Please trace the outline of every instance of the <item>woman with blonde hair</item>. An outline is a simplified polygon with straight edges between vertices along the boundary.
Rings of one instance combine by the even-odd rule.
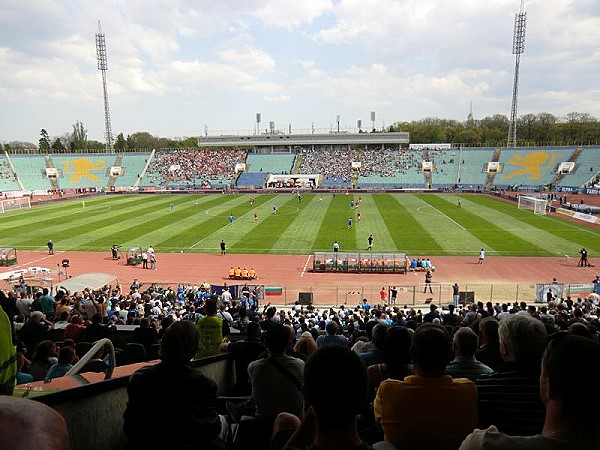
[[[297,342],[294,347],[294,350],[299,353],[305,357],[304,359],[308,358],[312,354],[317,351],[317,344],[313,337],[311,333],[307,331],[304,331]]]

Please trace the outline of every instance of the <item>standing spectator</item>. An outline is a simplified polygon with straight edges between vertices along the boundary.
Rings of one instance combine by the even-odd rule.
[[[542,432],[545,413],[540,394],[539,376],[542,356],[546,347],[546,330],[541,321],[528,315],[513,314],[501,320],[498,328],[500,351],[504,362],[498,371],[477,380],[479,400],[479,428],[495,425],[501,432],[513,435],[530,436]]]
[[[41,305],[41,310],[46,316],[50,320],[54,319],[55,311],[55,300],[53,296],[49,294],[48,288],[43,288],[43,293],[39,300]]]
[[[390,291],[390,303],[393,305],[397,304],[396,303],[398,291],[396,287],[394,285]]]
[[[597,406],[600,401],[600,392],[597,388],[588,390],[582,396],[580,380],[586,379],[597,380],[600,376],[600,344],[594,340],[565,333],[557,333],[550,336],[550,341],[543,358],[540,380],[540,390],[545,409],[545,419],[542,431],[534,436],[510,436],[498,431],[494,425],[484,430],[476,430],[465,439],[459,450],[477,450],[488,449],[492,450],[537,449],[600,449],[600,416]]]
[[[458,283],[456,283],[452,286],[453,294],[453,305],[454,307],[458,307],[459,306],[460,290]]]
[[[492,369],[477,360],[474,355],[478,348],[479,342],[477,335],[470,327],[463,327],[456,331],[453,337],[453,347],[455,355],[454,360],[450,362],[446,368],[446,373],[454,378],[467,378],[473,381],[477,380],[482,375],[493,373]]]
[[[475,425],[477,418],[477,391],[473,382],[466,379],[455,379],[445,374],[446,368],[452,357],[451,343],[450,338],[442,327],[425,323],[414,334],[410,351],[413,363],[413,375],[405,377],[404,381],[396,380],[386,380],[381,383],[374,402],[375,418],[383,429],[385,441],[393,444],[400,448],[423,449],[456,449]]]
[[[170,326],[164,334],[161,344],[159,364],[141,368],[131,376],[127,390],[128,402],[123,416],[124,420],[123,431],[129,440],[131,449],[167,448],[196,449],[222,449],[226,447],[220,437],[222,431],[222,422],[215,408],[217,384],[197,370],[190,367],[189,362],[199,348],[199,336],[194,324],[188,321],[179,321]],[[175,432],[149,432],[148,427],[153,424],[163,424],[173,420],[175,414],[179,430]]]

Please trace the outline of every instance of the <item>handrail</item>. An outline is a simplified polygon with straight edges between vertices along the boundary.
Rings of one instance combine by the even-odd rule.
[[[109,357],[110,363],[108,368],[105,372],[105,380],[111,379],[116,364],[116,360],[114,348],[112,341],[106,338],[103,338],[94,343],[94,344],[88,352],[64,375],[67,376],[74,376],[78,375],[80,370],[86,365],[99,350],[108,345],[110,358]]]

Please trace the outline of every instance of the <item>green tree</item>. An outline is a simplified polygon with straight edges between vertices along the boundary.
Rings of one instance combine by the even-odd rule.
[[[73,150],[81,150],[79,151],[87,150],[87,131],[81,121],[77,121],[73,126],[73,131],[71,136],[70,143],[69,147]]]
[[[122,152],[127,150],[128,146],[128,144],[125,138],[124,137],[123,133],[119,133],[117,137],[116,142],[114,146],[115,150]]]
[[[59,137],[58,137],[56,138],[55,138],[51,145],[51,149],[56,150],[65,150],[66,148],[65,146]]]
[[[42,152],[47,152],[50,148],[50,138],[48,133],[46,129],[41,129],[39,143],[39,150]]]

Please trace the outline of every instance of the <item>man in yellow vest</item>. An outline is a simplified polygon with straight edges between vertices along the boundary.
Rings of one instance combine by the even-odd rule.
[[[223,337],[229,334],[229,325],[220,318],[216,317],[217,311],[217,305],[216,300],[212,298],[208,298],[205,303],[204,307],[206,316],[200,319],[196,323],[196,327],[200,336],[198,350],[194,358],[197,359],[220,354],[220,345],[223,341]]]
[[[15,386],[16,380],[17,365],[16,350],[12,338],[12,329],[10,319],[4,310],[0,307],[0,395],[12,395]]]

